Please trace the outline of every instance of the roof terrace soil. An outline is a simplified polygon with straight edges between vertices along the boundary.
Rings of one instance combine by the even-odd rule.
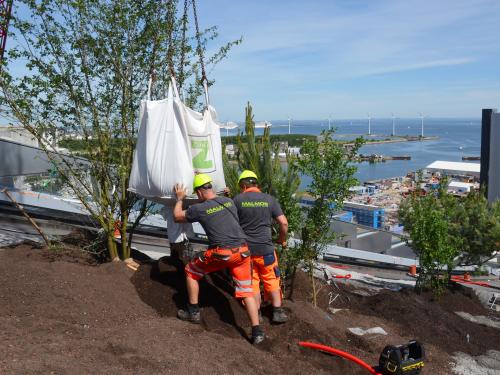
[[[297,346],[298,341],[312,341],[332,346],[351,353],[373,365],[377,364],[379,353],[385,345],[403,343],[414,337],[421,339],[428,354],[425,373],[448,374],[449,353],[459,346],[461,351],[473,354],[491,349],[500,349],[498,332],[493,328],[485,328],[463,320],[454,314],[456,308],[478,315],[477,305],[461,293],[446,298],[445,306],[428,303],[427,296],[417,296],[410,292],[382,294],[370,297],[360,297],[349,288],[342,288],[344,307],[349,309],[333,315],[308,303],[309,291],[306,276],[299,274],[292,300],[285,302],[291,318],[287,324],[276,326],[269,323],[270,309],[264,309],[264,326],[268,339],[264,346],[254,347],[248,341],[249,326],[244,309],[232,296],[223,275],[214,275],[201,285],[202,325],[197,326],[174,318],[178,307],[184,306],[186,294],[183,274],[167,261],[143,263],[135,273],[122,263],[96,264],[82,253],[71,249],[56,253],[21,245],[16,248],[0,250],[0,374],[58,373],[155,374],[165,373],[196,374],[208,373],[255,374],[281,373],[294,374],[363,374],[367,372],[344,360]],[[371,328],[379,325],[388,332],[388,336],[357,337],[347,331],[349,327]],[[475,346],[458,344],[463,332],[462,327],[481,334],[489,343],[479,343]],[[321,290],[320,302],[325,308],[328,303],[328,289]],[[413,328],[404,328],[413,321]],[[471,342],[477,336],[471,332]]]
[[[480,355],[491,349],[500,350],[500,333],[497,329],[493,329],[465,320],[454,312],[464,311],[474,315],[492,316],[497,319],[499,315],[483,307],[477,297],[472,294],[467,294],[463,287],[457,286],[455,291],[447,291],[441,298],[436,299],[430,291],[417,295],[411,289],[406,289],[399,292],[384,291],[374,296],[357,298],[351,307],[355,311],[368,315],[379,317],[394,323],[402,334],[411,336],[418,340],[436,345],[450,354],[459,351],[474,355]],[[466,341],[469,335],[469,342]]]

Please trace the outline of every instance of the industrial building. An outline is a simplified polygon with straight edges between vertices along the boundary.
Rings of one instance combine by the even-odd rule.
[[[482,114],[481,150],[481,187],[484,188],[489,201],[492,202],[500,198],[500,114],[494,109],[483,109]]]
[[[479,179],[480,175],[481,164],[477,163],[456,162],[446,161],[435,161],[429,165],[424,169],[430,174],[438,172],[442,175],[453,177],[473,177]]]
[[[384,208],[379,207],[372,205],[358,203],[352,202],[344,202],[344,210],[352,213],[356,220],[359,224],[367,226],[378,229],[383,228],[385,219],[385,212]]]
[[[343,211],[339,212],[335,217],[339,220],[346,222],[355,222],[362,225],[377,229],[380,229],[384,227],[385,217],[385,212],[384,208],[371,205],[345,201],[347,202],[344,202]],[[304,197],[300,200],[300,204],[304,206],[308,206],[313,205],[314,199],[310,197]]]
[[[456,181],[451,181],[448,186],[448,191],[455,193],[465,194],[471,192],[471,190],[473,190],[475,185],[471,183],[468,183]]]

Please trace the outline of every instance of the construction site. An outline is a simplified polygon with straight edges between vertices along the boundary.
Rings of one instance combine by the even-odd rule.
[[[320,290],[318,307],[311,306],[311,291],[305,274],[299,274],[293,286],[287,288],[286,308],[293,319],[283,327],[270,324],[264,308],[264,323],[270,340],[261,348],[253,348],[244,341],[244,309],[230,295],[230,289],[222,275],[209,277],[202,287],[203,322],[201,327],[190,327],[177,320],[175,312],[186,296],[182,275],[169,260],[170,252],[165,220],[159,215],[150,215],[142,221],[133,240],[133,263],[100,264],[84,249],[93,245],[90,240],[97,229],[79,202],[66,193],[56,195],[39,191],[24,178],[17,177],[20,159],[24,168],[48,168],[39,149],[5,137],[0,141],[3,149],[16,156],[13,161],[2,165],[3,187],[10,186],[0,194],[2,214],[0,236],[3,295],[2,314],[4,318],[2,341],[7,354],[0,364],[3,373],[52,372],[158,373],[172,371],[184,373],[205,373],[205,364],[197,364],[190,359],[206,353],[214,373],[265,373],[271,367],[278,373],[331,373],[332,369],[348,374],[367,373],[341,357],[328,357],[311,349],[299,346],[299,342],[313,342],[341,349],[374,366],[387,343],[403,343],[413,340],[424,343],[426,352],[424,373],[457,374],[495,373],[499,359],[499,315],[495,298],[500,287],[495,263],[490,263],[490,275],[466,279],[462,270],[453,280],[456,287],[437,302],[431,293],[419,295],[412,292],[416,278],[408,270],[419,263],[415,254],[398,232],[387,230],[387,194],[402,198],[415,184],[410,178],[393,180],[387,189],[381,188],[382,182],[364,187],[363,195],[355,194],[332,223],[332,229],[342,234],[337,243],[328,247],[317,266],[317,277],[324,285]],[[14,201],[20,204],[46,235],[63,241],[57,250],[47,250],[38,232],[22,215]],[[248,354],[243,361],[219,354],[214,357],[211,347],[217,347],[219,353],[239,348]],[[198,250],[207,246],[203,229],[198,226],[191,241]],[[110,289],[106,286],[110,281],[118,287]],[[189,345],[195,339],[199,344]]]
[[[205,45],[217,37],[216,28],[199,28],[199,2],[194,0],[128,3],[105,1],[94,4],[50,1],[43,3],[0,0],[1,74],[0,179],[0,374],[260,374],[495,375],[500,373],[500,253],[495,249],[475,263],[445,265],[438,277],[447,284],[440,292],[419,286],[427,262],[401,222],[401,204],[411,196],[434,196],[445,180],[447,193],[459,200],[475,192],[493,207],[500,198],[500,115],[495,110],[483,109],[480,164],[436,160],[421,171],[411,171],[405,176],[373,180],[361,184],[351,179],[354,160],[385,160],[381,155],[348,155],[349,150],[335,144],[339,165],[346,164],[345,200],[330,205],[325,228],[332,240],[320,246],[312,259],[300,258],[292,272],[281,278],[276,252],[284,258],[307,241],[304,229],[282,232],[281,212],[268,218],[278,298],[282,304],[277,306],[264,282],[243,298],[236,293],[255,281],[255,254],[248,250],[240,212],[216,228],[228,237],[234,224],[243,232],[236,247],[214,244],[214,230],[202,218],[190,220],[195,207],[202,207],[206,215],[232,212],[228,186],[236,170],[239,189],[258,175],[242,167],[240,156],[252,148],[258,164],[300,155],[305,141],[321,142],[325,136],[301,135],[291,136],[276,135],[282,147],[265,149],[253,132],[260,127],[270,132],[270,122],[254,122],[249,102],[246,108],[247,149],[222,148],[221,131],[236,128],[234,123],[219,121],[212,99],[211,70],[240,39],[221,46],[212,56]],[[242,251],[241,262],[248,258],[249,279],[239,280],[229,265],[209,272],[199,268],[211,251],[230,250],[223,262]],[[298,191],[290,194],[303,224],[321,196]],[[421,136],[404,136],[374,143],[432,141],[438,137],[423,135],[423,114]],[[271,174],[289,176],[287,168],[274,163]],[[275,321],[277,308],[286,314],[287,321]],[[297,180],[279,185],[282,191],[301,182]],[[25,62],[27,71],[17,72],[14,63]],[[197,284],[200,301],[193,299],[193,279]],[[251,301],[260,301],[252,320]],[[217,203],[206,210],[202,204],[212,199]],[[11,56],[4,54],[13,36]],[[267,202],[257,201],[252,207],[267,207]],[[296,141],[290,148],[284,139]],[[255,181],[252,193],[260,192]],[[22,38],[32,50],[18,41]]]

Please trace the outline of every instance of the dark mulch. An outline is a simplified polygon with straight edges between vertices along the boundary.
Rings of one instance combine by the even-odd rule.
[[[412,338],[419,338],[426,346],[428,357],[425,370],[430,374],[449,374],[449,353],[458,350],[474,354],[498,347],[498,330],[469,323],[454,315],[453,311],[465,311],[478,315],[483,311],[475,300],[459,292],[445,296],[441,303],[429,302],[429,295],[418,296],[409,291],[397,293],[384,292],[377,296],[361,297],[347,286],[341,288],[343,297],[333,305],[350,309],[333,315],[310,304],[310,289],[306,276],[299,272],[291,300],[285,303],[291,318],[287,324],[277,326],[269,323],[270,309],[264,309],[264,328],[269,340],[257,349],[248,342],[249,324],[243,307],[231,296],[232,292],[223,274],[212,276],[202,283],[200,292],[203,322],[200,327],[175,319],[177,309],[184,306],[186,299],[184,275],[180,266],[167,261],[144,262],[135,273],[121,263],[96,264],[93,258],[74,248],[54,252],[23,245],[0,252],[0,374],[54,373],[59,374],[163,374],[167,373],[190,374],[220,373],[237,374],[365,374],[365,371],[342,359],[298,347],[297,341],[310,341],[330,345],[358,356],[374,366],[384,345],[402,343]],[[389,336],[357,337],[347,331],[349,327],[369,328],[380,325],[388,332]],[[320,307],[327,308],[330,288],[324,285],[319,296]],[[469,331],[473,345],[462,345],[464,329]],[[479,333],[487,343],[474,341]]]
[[[0,374],[7,374],[207,374],[259,374],[278,373],[301,374],[307,373],[322,374],[331,373],[332,368],[346,374],[362,374],[349,363],[308,350],[299,349],[296,344],[297,338],[314,340],[329,343],[327,336],[307,322],[302,323],[297,319],[282,327],[271,327],[266,323],[269,342],[258,349],[246,340],[249,326],[242,308],[224,289],[206,285],[202,288],[204,325],[198,326],[180,321],[174,317],[178,305],[183,304],[184,282],[171,265],[143,264],[136,274],[122,263],[110,263],[97,265],[83,253],[77,251],[72,255],[64,251],[52,252],[23,245],[16,248],[0,250]],[[140,288],[141,276],[143,285],[142,292]]]
[[[385,290],[378,294],[370,297],[353,297],[352,309],[362,314],[375,316],[397,324],[402,332],[419,340],[439,346],[448,353],[460,351],[475,355],[480,355],[491,349],[500,350],[500,331],[465,320],[455,313],[461,311],[476,315],[492,316],[492,312],[481,305],[477,297],[460,286],[456,286],[453,290],[449,290],[440,298],[436,298],[430,291],[417,294],[412,289],[406,289],[399,292],[393,292]],[[467,335],[469,335],[469,343],[467,343]]]
[[[321,327],[322,322],[329,323],[328,315],[320,309],[314,308],[309,304],[297,304],[290,302],[286,306],[290,314],[290,321],[283,325],[274,325],[270,324],[271,311],[270,306],[263,308],[264,321],[263,325],[267,336],[267,342],[258,348],[262,352],[266,352],[280,359],[275,362],[280,367],[280,373],[300,373],[299,369],[303,366],[302,361],[315,368],[314,373],[324,371],[328,372],[334,369],[345,374],[353,374],[364,373],[342,359],[327,356],[321,353],[299,348],[297,344],[300,341],[310,341],[338,346],[340,342],[335,336],[345,336],[343,332],[330,331],[328,325]],[[228,283],[228,277],[224,272],[210,275],[200,282],[200,305],[202,309],[202,326],[204,330],[220,335],[222,341],[225,337],[248,341],[248,320],[245,310],[237,300],[232,297],[232,291]],[[160,316],[175,317],[178,309],[184,307],[187,300],[184,277],[181,265],[169,262],[168,257],[156,262],[143,264],[131,279],[141,299],[155,310]],[[303,319],[301,314],[295,314],[298,309],[320,324],[315,326]],[[299,288],[307,289],[307,285]],[[301,295],[307,294],[301,290]],[[252,360],[259,361],[258,357]],[[299,298],[297,302],[305,299]]]

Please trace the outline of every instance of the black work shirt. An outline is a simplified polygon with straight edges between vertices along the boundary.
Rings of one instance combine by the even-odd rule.
[[[248,191],[237,195],[234,199],[237,208],[240,224],[247,237],[248,245],[252,255],[266,255],[274,252],[274,246],[272,240],[272,220],[283,214],[281,207],[275,198],[269,195],[256,190],[254,191]]]
[[[186,218],[188,222],[199,222],[205,231],[209,241],[209,248],[219,247],[226,248],[233,248],[238,247],[246,243],[246,236],[239,224],[237,210],[232,200],[225,197],[218,197],[203,202],[192,205],[186,210]]]

